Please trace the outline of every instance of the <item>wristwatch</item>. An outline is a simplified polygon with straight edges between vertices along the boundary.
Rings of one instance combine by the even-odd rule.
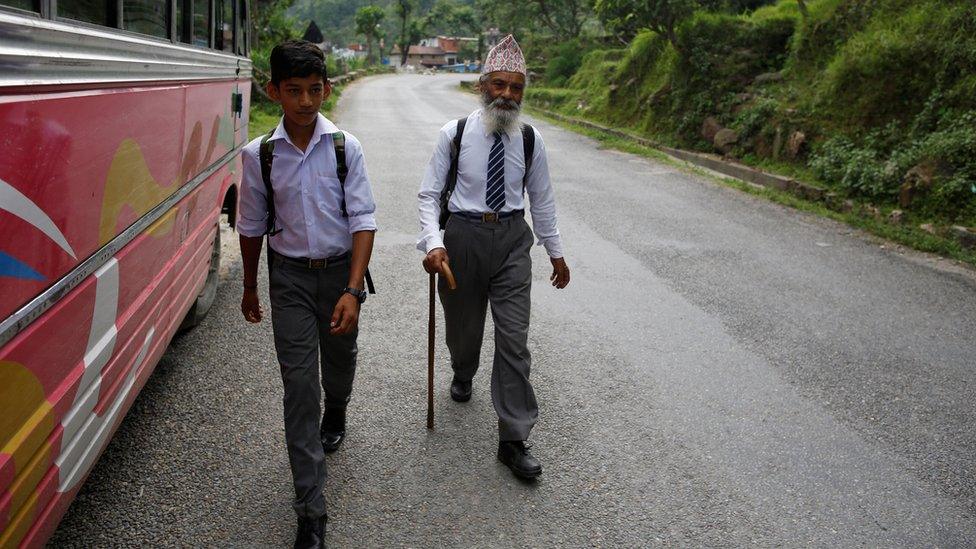
[[[350,287],[346,287],[342,289],[344,293],[348,293],[356,297],[360,304],[364,303],[366,299],[367,295],[367,291],[365,289],[361,290],[354,288]]]

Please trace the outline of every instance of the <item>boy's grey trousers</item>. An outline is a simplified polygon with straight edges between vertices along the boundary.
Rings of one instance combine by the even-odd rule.
[[[356,366],[358,330],[344,336],[331,336],[329,330],[334,307],[348,281],[350,264],[348,259],[322,269],[313,269],[290,262],[272,252],[269,277],[274,341],[284,387],[284,415],[286,440],[296,495],[293,505],[298,516],[317,518],[327,513],[323,493],[326,477],[325,457],[320,437],[321,391],[325,391],[325,406],[344,408],[350,398]]]

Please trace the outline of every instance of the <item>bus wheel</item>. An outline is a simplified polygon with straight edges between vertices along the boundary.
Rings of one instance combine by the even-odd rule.
[[[220,230],[219,225],[214,237],[210,264],[205,283],[180,326],[179,331],[189,330],[201,323],[209,311],[215,299],[219,282],[219,271],[221,250],[220,237]]]

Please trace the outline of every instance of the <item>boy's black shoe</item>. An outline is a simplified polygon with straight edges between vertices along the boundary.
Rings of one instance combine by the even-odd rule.
[[[497,455],[499,460],[504,464],[509,467],[514,474],[519,477],[525,479],[533,479],[539,476],[542,472],[542,468],[541,464],[529,451],[523,441],[500,441]]]
[[[466,402],[470,400],[472,392],[472,381],[460,381],[455,378],[452,381],[450,391],[452,400],[459,402]]]
[[[322,445],[325,452],[328,453],[336,451],[344,440],[346,432],[345,430],[346,412],[346,408],[329,408],[327,407],[323,416],[320,432]]]
[[[325,532],[327,521],[327,515],[318,518],[298,517],[298,528],[294,546],[295,549],[325,549]]]

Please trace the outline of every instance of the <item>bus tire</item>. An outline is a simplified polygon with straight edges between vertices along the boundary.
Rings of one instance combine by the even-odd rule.
[[[200,324],[208,313],[215,300],[219,281],[219,272],[221,251],[220,230],[218,225],[213,241],[211,259],[205,283],[179,327],[179,331],[185,331],[193,328]]]

